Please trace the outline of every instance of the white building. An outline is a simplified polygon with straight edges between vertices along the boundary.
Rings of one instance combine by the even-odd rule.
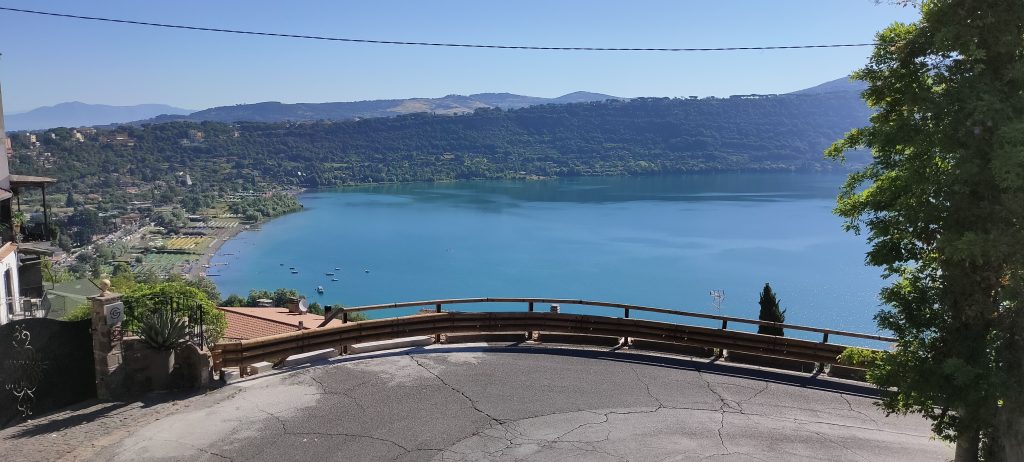
[[[19,246],[14,239],[16,226],[13,217],[16,210],[12,200],[22,189],[41,187],[43,192],[43,233],[45,238],[49,238],[49,221],[45,191],[46,185],[57,181],[51,178],[11,175],[7,156],[0,156],[0,223],[2,227],[0,234],[0,300],[0,324],[28,317],[42,317],[47,315],[41,304],[43,293],[41,260],[48,257],[46,249],[34,248],[30,245]],[[6,146],[8,142],[3,120],[2,92],[0,92],[0,146]]]
[[[2,282],[0,282],[0,295],[3,305],[0,309],[0,325],[4,324],[12,320],[23,317],[24,313],[19,292],[17,246],[13,243],[8,242],[0,246],[0,272],[2,272]]]

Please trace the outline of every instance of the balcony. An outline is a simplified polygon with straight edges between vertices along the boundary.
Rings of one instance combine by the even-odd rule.
[[[47,177],[20,175],[11,175],[10,179],[10,192],[2,191],[4,196],[0,196],[0,222],[6,225],[2,236],[4,241],[11,242],[16,240],[17,235],[21,234],[21,242],[47,242],[52,239],[46,189],[47,185],[56,183],[56,179]],[[41,191],[42,201],[42,223],[27,223],[22,226],[16,224],[14,218],[17,214],[22,213],[21,198],[27,190],[37,188]],[[19,226],[23,227],[16,233],[15,228]]]

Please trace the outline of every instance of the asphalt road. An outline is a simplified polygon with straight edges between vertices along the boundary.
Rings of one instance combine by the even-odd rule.
[[[195,399],[200,401],[142,427],[91,457],[96,460],[290,461],[297,460],[423,460],[543,460],[558,461],[769,460],[931,461],[952,459],[952,447],[931,438],[927,423],[918,417],[886,417],[875,406],[871,388],[859,384],[680,358],[620,352],[532,347],[498,348],[440,346],[388,353],[339,358],[326,365],[254,377]]]

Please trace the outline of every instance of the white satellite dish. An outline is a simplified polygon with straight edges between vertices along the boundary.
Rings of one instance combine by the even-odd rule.
[[[303,297],[299,299],[299,303],[298,305],[300,313],[304,314],[308,312],[309,306],[308,302],[305,297]]]

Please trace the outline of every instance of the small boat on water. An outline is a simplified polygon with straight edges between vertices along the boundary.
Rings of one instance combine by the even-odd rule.
[[[332,278],[331,281],[336,282],[340,280],[336,278]]]
[[[370,273],[370,270],[368,269],[364,269],[364,273]]]
[[[324,273],[328,276],[333,276],[336,274],[332,272],[326,272],[328,273]]]
[[[293,274],[298,274],[299,272],[298,270],[292,269],[291,272]]]
[[[325,290],[323,287],[324,286],[317,286],[316,290],[318,294],[323,294]]]
[[[342,269],[339,267],[335,267],[334,269],[335,271],[339,271]]]

